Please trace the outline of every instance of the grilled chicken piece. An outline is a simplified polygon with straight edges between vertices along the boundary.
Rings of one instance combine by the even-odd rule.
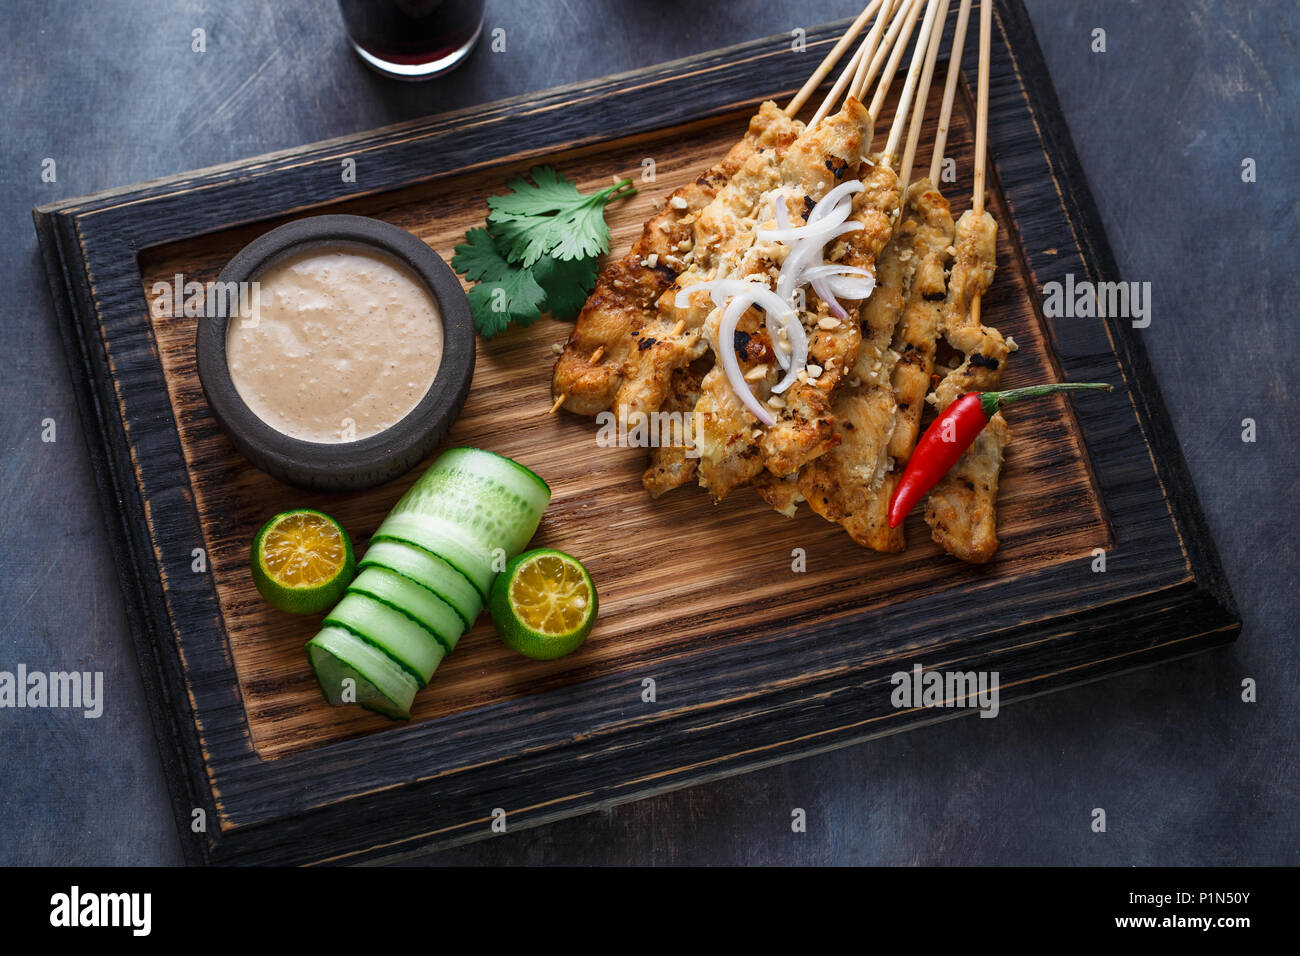
[[[816,514],[834,523],[863,508],[866,500],[879,484],[882,460],[887,466],[886,448],[893,429],[894,403],[887,367],[891,353],[888,348],[892,333],[904,306],[905,287],[910,269],[905,269],[900,253],[910,249],[914,234],[913,224],[904,221],[897,238],[886,246],[876,267],[877,286],[862,308],[864,344],[849,379],[837,394],[833,408],[840,445],[803,468],[798,477],[800,491]]]
[[[988,290],[994,278],[997,226],[991,215],[986,212],[979,218],[969,209],[957,222],[954,245],[956,252],[952,267],[949,296],[942,319],[942,330],[947,343],[966,356],[959,366],[948,373],[935,391],[935,404],[941,409],[969,390],[984,391],[995,387],[1009,353],[1013,348],[996,329],[984,325],[971,314],[971,301]]]
[[[655,498],[696,479],[697,459],[692,448],[676,445],[662,445],[649,449],[648,466],[642,477],[643,486]],[[668,395],[660,411],[680,416],[686,439],[693,442],[691,434],[693,413],[699,398],[703,373],[689,365],[673,370]]]
[[[906,424],[893,383],[900,369],[900,350],[906,351],[909,332],[918,333],[923,313],[937,310],[936,298],[944,296],[946,251],[951,241],[951,220],[944,198],[923,179],[908,189],[906,213],[895,237],[879,260],[877,288],[864,310],[864,347],[849,387],[836,398],[835,417],[843,438],[841,446],[812,464],[801,474],[801,488],[811,507],[825,518],[840,522],[856,543],[880,551],[901,551],[905,545],[902,529],[888,527],[887,506],[898,478],[890,452],[893,439]],[[916,403],[919,408],[928,381],[921,383]],[[931,351],[938,325],[930,321]]]
[[[864,230],[847,234],[832,252],[848,264],[873,270],[878,284],[869,299],[859,305],[859,342],[854,362],[840,374],[841,384],[831,405],[837,446],[805,465],[798,478],[800,493],[820,516],[835,522],[863,508],[865,497],[879,482],[885,461],[884,451],[893,423],[893,400],[888,371],[893,355],[889,347],[902,306],[907,274],[899,253],[911,247],[913,227],[907,222],[892,242],[899,215],[898,179],[887,157],[876,155],[864,182],[866,189],[856,196],[852,218],[864,224]]]
[[[753,484],[758,495],[776,511],[787,517],[794,517],[797,513],[798,505],[805,501],[799,482],[802,472],[783,478],[777,478],[765,469],[754,478]]]
[[[856,175],[865,138],[872,128],[868,112],[853,98],[843,110],[803,133],[778,156],[766,183],[747,169],[741,171],[697,221],[696,259],[691,271],[702,279],[759,276],[772,283],[786,250],[778,244],[754,242],[759,218],[771,215],[777,194],[794,203],[792,222],[803,220],[803,214],[841,180]],[[829,413],[830,395],[839,377],[836,371],[821,383],[806,375],[771,407],[780,413],[775,424],[764,431],[740,403],[709,392],[730,388],[721,367],[706,378],[702,404],[708,414],[698,416],[697,437],[701,453],[699,480],[719,501],[736,485],[753,480],[765,465],[776,474],[792,474],[810,454],[817,454],[834,443],[834,433]],[[823,360],[834,368],[829,344],[837,341],[857,347],[853,329],[844,329],[838,336],[824,335],[818,347],[826,349]],[[746,214],[741,214],[742,203],[724,203],[730,193],[740,194],[747,183],[766,186],[757,194],[746,194],[755,201]],[[747,235],[747,241],[729,241],[731,221]],[[705,296],[696,295],[691,306],[700,311],[713,308]],[[769,389],[779,377],[774,360],[764,385]],[[715,354],[731,344],[716,342],[716,330],[709,338]],[[737,419],[720,412],[734,405],[739,409]],[[706,227],[723,239],[717,242],[703,233]],[[693,276],[682,276],[680,282],[687,288]],[[827,313],[814,313],[813,325]]]
[[[1000,471],[1005,447],[1011,439],[1011,432],[1001,413],[996,413],[954,468],[931,491],[925,511],[925,520],[930,527],[932,538],[948,552],[963,561],[984,564],[993,557],[999,545],[996,530],[996,500]]]
[[[894,346],[900,357],[893,371],[893,388],[898,408],[898,420],[889,444],[889,453],[899,468],[907,461],[917,441],[926,394],[930,387],[942,317],[950,312],[956,292],[945,279],[944,271],[949,259],[948,250],[953,245],[954,227],[948,203],[928,179],[921,179],[908,188],[908,209],[916,218],[916,269],[911,291]]]
[[[761,440],[765,468],[778,478],[794,475],[803,465],[830,450],[839,442],[830,408],[833,395],[847,371],[856,363],[862,335],[854,315],[830,328],[821,328],[822,321],[832,317],[825,303],[815,302],[815,308],[801,318],[809,328],[809,363],[821,370],[817,377],[803,376],[782,395],[783,408],[775,424],[766,430]],[[782,157],[783,178],[804,198],[805,211],[841,182],[862,175],[861,153],[871,143],[872,123],[869,112],[851,96],[842,110],[796,140]],[[883,216],[888,217],[889,196],[896,187],[896,176],[889,187],[890,171],[885,163],[872,169],[864,192],[856,195],[851,218],[864,224],[861,240],[858,233],[846,234],[856,241],[836,243],[841,261],[870,268],[888,238],[887,230],[881,239],[880,212],[872,203],[885,206]]]
[[[947,373],[928,400],[941,410],[968,391],[984,391],[998,387],[1008,354],[1015,347],[996,330],[980,323],[971,313],[971,301],[989,289],[995,271],[996,223],[987,213],[977,218],[970,210],[957,222],[954,263],[942,323],[945,338],[954,348],[967,353],[958,367]],[[924,515],[933,539],[951,554],[968,563],[989,562],[999,546],[996,530],[996,498],[1005,446],[1010,442],[1010,430],[1001,413],[996,414],[955,466],[932,490]]]
[[[867,163],[871,169],[863,179],[865,190],[854,197],[854,208],[849,220],[863,223],[863,230],[846,234],[832,251],[832,260],[877,272],[879,281],[878,265],[885,250],[899,228],[900,209],[898,177],[887,157],[880,153]],[[864,361],[869,370],[883,357],[889,346],[897,320],[896,314],[891,318],[889,308],[877,316],[873,302],[877,302],[877,292],[858,307],[862,336],[858,361],[860,368]],[[896,288],[901,292],[903,286],[899,283]]]
[[[779,183],[779,150],[762,150],[750,156],[695,219],[691,261],[675,283],[660,298],[656,310],[633,335],[636,343],[625,366],[625,377],[613,402],[617,415],[655,411],[666,398],[672,371],[701,357],[715,343],[705,336],[705,320],[714,309],[710,296],[697,292],[683,308],[676,305],[677,291],[709,278],[743,274],[739,268],[753,242],[754,222],[762,196]]]
[[[699,484],[710,492],[715,502],[719,502],[734,488],[750,482],[762,471],[763,464],[757,436],[761,435],[761,426],[735,393],[720,361],[704,376],[694,412],[696,450],[699,454],[698,467]],[[757,309],[750,308],[740,319],[733,344],[741,369],[759,401],[765,401],[777,379],[775,358],[763,319]],[[716,312],[709,320],[713,337],[720,317]]]
[[[576,413],[591,415],[610,408],[627,373],[627,363],[633,352],[632,334],[657,315],[654,304],[685,266],[693,241],[695,217],[753,154],[792,142],[803,125],[787,117],[773,102],[767,101],[751,120],[746,134],[723,159],[698,178],[675,191],[662,210],[648,220],[629,253],[609,264],[598,278],[553,373],[552,396],[566,395],[565,408]],[[599,360],[593,364],[590,357],[603,347]]]
[[[579,414],[594,415],[611,407],[622,384],[625,370],[638,341],[637,336],[647,317],[655,315],[655,303],[673,283],[674,274],[666,268],[649,268],[633,253],[613,262],[602,271],[578,318],[576,325],[554,369],[552,389],[554,397],[566,394],[565,409]],[[590,361],[598,349],[603,350],[597,362]]]

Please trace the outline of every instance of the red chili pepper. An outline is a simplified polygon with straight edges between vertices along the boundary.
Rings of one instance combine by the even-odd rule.
[[[919,441],[909,460],[890,502],[888,515],[890,528],[898,526],[912,509],[956,463],[981,432],[993,415],[1006,405],[1020,400],[1064,391],[1097,389],[1110,391],[1112,386],[1105,383],[1052,383],[999,392],[970,392],[953,401],[932,423]]]

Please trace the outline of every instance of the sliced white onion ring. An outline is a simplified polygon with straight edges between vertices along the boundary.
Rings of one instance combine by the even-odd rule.
[[[835,187],[826,194],[814,207],[810,212],[807,220],[809,224],[820,221],[829,212],[831,208],[841,203],[847,197],[865,190],[865,186],[860,180],[851,180]],[[851,206],[851,200],[847,205]]]
[[[718,337],[722,364],[729,383],[733,391],[745,406],[760,422],[769,427],[775,423],[775,419],[754,394],[744,377],[735,351],[735,334],[739,320],[750,306],[757,301],[756,293],[760,291],[756,287],[754,291],[743,291],[736,294],[724,311],[720,321]]]
[[[839,302],[828,278],[812,278],[810,283],[812,288],[826,305],[830,313],[841,320],[847,320],[849,316],[847,312]],[[805,279],[808,273],[805,272]]]
[[[797,244],[791,249],[782,266],[778,278],[776,293],[786,301],[790,301],[796,289],[803,284],[802,279],[804,271],[809,268],[814,259],[820,260],[825,243],[802,242]],[[849,232],[861,230],[864,226],[860,221],[837,226],[826,239],[827,242]]]
[[[830,277],[849,276],[860,276],[865,277],[873,275],[870,271],[859,267],[836,263],[832,263],[819,266],[811,267],[804,271],[804,276],[810,279]]]
[[[769,230],[758,229],[755,234],[757,242],[776,241],[788,243],[803,241],[825,243],[836,227],[845,221],[851,211],[851,204],[846,202],[839,205],[830,210],[823,216],[802,226]]]
[[[837,297],[860,301],[869,298],[873,293],[876,285],[873,277],[868,276],[866,279],[832,278],[825,280],[830,291]]]
[[[691,303],[690,298],[692,293],[699,291],[709,292],[714,304],[720,306],[724,304],[729,297],[742,293],[755,284],[742,279],[727,279],[723,278],[705,281],[684,287],[677,292],[674,301],[677,308],[688,308]]]
[[[789,228],[790,222],[786,198],[784,192],[778,192],[773,199],[774,218],[777,224],[778,228],[783,230]]]

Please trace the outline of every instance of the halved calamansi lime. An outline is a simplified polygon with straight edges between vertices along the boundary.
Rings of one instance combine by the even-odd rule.
[[[252,549],[252,576],[259,592],[277,609],[296,614],[315,614],[325,611],[339,600],[355,574],[355,560],[351,542],[343,528],[332,518],[311,509],[299,509],[278,514],[263,525],[254,539]]]
[[[499,635],[508,647],[528,657],[541,660],[555,659],[574,651],[590,634],[598,613],[597,594],[589,574],[578,560],[557,550],[539,549],[516,556],[496,578],[491,591],[490,611]]]

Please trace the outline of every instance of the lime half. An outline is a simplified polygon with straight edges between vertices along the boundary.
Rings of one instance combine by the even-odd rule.
[[[580,646],[590,633],[598,613],[597,594],[589,574],[578,560],[558,550],[540,549],[522,554],[511,560],[492,585],[489,607],[497,631],[506,645],[522,655],[539,660],[550,660],[566,655]]]
[[[266,600],[279,610],[297,614],[319,614],[339,601],[355,573],[355,560],[351,542],[343,528],[332,518],[314,510],[298,509],[278,514],[263,525],[254,539],[252,549],[252,576],[258,590]]]

